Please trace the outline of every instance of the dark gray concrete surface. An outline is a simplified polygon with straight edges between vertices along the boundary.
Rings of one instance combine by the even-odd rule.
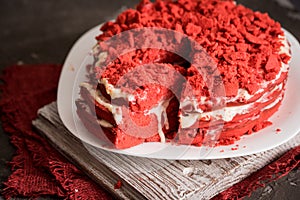
[[[117,13],[126,8],[134,6],[139,0],[91,0],[87,1],[75,0],[44,1],[34,0],[16,0],[12,1],[0,1],[0,68],[1,70],[8,65],[16,63],[24,63],[28,64],[43,63],[63,63],[64,60],[71,46],[81,34],[92,27],[112,18]],[[300,12],[287,0],[239,0],[237,1],[253,9],[269,13],[271,17],[278,21],[288,30],[300,40]],[[288,199],[299,199],[300,195],[300,170],[295,170],[287,176],[253,193],[248,199],[273,199],[277,200]],[[10,173],[7,163],[11,158],[14,152],[14,148],[9,143],[8,135],[0,128],[0,193],[3,187],[2,183],[6,180]],[[292,0],[297,3],[300,0]]]

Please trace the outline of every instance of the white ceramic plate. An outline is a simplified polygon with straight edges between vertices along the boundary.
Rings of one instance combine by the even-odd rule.
[[[292,34],[285,30],[287,38],[291,45],[292,55],[292,60],[290,64],[290,69],[285,97],[279,110],[270,120],[274,124],[258,132],[251,135],[244,136],[233,145],[214,147],[198,147],[182,145],[177,145],[157,143],[146,143],[124,150],[119,150],[106,148],[100,140],[86,130],[76,114],[76,110],[74,100],[80,96],[78,94],[79,88],[78,84],[85,79],[85,74],[81,72],[76,79],[77,74],[80,70],[81,65],[92,48],[96,42],[94,38],[99,34],[99,26],[97,26],[87,32],[74,44],[65,61],[59,82],[57,101],[59,114],[64,124],[68,129],[72,133],[79,138],[85,143],[92,145],[99,148],[118,153],[151,158],[184,160],[193,159],[214,159],[241,156],[252,154],[268,150],[286,142],[297,134],[300,130],[300,125],[299,121],[300,113],[300,94],[298,90],[300,83],[300,51],[300,46],[298,42]],[[276,132],[277,128],[281,129],[280,133]],[[238,148],[233,151],[232,148]]]

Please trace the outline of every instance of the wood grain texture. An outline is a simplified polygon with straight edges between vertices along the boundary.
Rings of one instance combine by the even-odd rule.
[[[54,102],[39,110],[39,117],[32,123],[56,148],[94,180],[105,188],[117,197],[123,199],[209,199],[217,194],[233,185],[280,156],[288,150],[300,144],[300,133],[288,142],[274,149],[257,154],[246,156],[233,158],[212,160],[187,160],[187,161],[152,159],[129,156],[114,153],[99,149],[90,145],[83,143],[69,132],[62,123],[58,115],[57,110],[56,103]],[[114,185],[118,180],[122,180],[123,185],[120,189],[115,190]]]

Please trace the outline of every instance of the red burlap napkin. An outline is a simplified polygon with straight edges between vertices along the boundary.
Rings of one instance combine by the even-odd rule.
[[[27,66],[13,66],[6,69],[2,77],[4,83],[1,87],[2,91],[2,95],[0,103],[2,126],[4,130],[10,134],[11,142],[16,148],[16,153],[11,163],[12,173],[6,182],[3,192],[4,197],[8,198],[17,196],[30,197],[36,197],[46,195],[54,195],[58,197],[73,199],[109,199],[109,195],[101,188],[99,187],[73,165],[64,158],[54,149],[38,134],[32,128],[31,121],[37,117],[37,110],[44,105],[56,100],[57,85],[59,76],[61,69],[61,65],[29,65]]]
[[[46,65],[41,65],[11,66],[4,71],[2,78],[4,83],[1,87],[2,91],[0,105],[2,125],[4,131],[10,134],[11,142],[16,148],[16,152],[14,157],[10,163],[12,173],[6,182],[3,190],[3,194],[5,198],[20,196],[25,197],[37,197],[45,195],[73,199],[110,199],[109,194],[93,182],[73,165],[64,158],[54,149],[49,145],[45,139],[32,129],[31,121],[37,117],[37,110],[44,105],[56,100],[57,85],[61,67],[60,65]],[[297,147],[287,153],[279,159],[244,180],[218,195],[215,199],[238,199],[250,194],[257,188],[286,174],[300,164],[300,147]]]

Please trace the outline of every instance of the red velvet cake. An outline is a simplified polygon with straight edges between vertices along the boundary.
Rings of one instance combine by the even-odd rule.
[[[88,70],[90,81],[81,84],[81,99],[77,100],[77,113],[88,130],[100,138],[109,142],[116,148],[120,149],[127,148],[146,142],[171,142],[176,144],[207,145],[215,144],[222,145],[231,144],[242,136],[259,130],[270,124],[268,120],[278,109],[282,101],[289,67],[290,53],[289,46],[279,23],[271,19],[268,15],[253,11],[230,0],[199,0],[157,1],[153,3],[149,1],[144,0],[136,8],[127,10],[120,14],[114,22],[106,22],[101,29],[102,33],[97,38],[98,44],[94,49],[95,62]],[[183,38],[170,38],[162,34],[153,39],[145,33],[141,38],[129,32],[127,40],[115,46],[111,46],[106,43],[114,36],[126,31],[141,29],[147,27],[153,27],[176,31],[201,45],[202,49],[189,48]],[[183,49],[189,60],[166,50],[157,48],[133,49],[139,42],[145,44],[156,44],[161,47],[171,46],[176,42],[181,45],[173,48]],[[209,64],[201,64],[203,51],[210,57]],[[123,54],[117,55],[120,49],[126,49],[129,45],[132,49]],[[212,92],[221,94],[223,90],[223,95],[214,96]]]

